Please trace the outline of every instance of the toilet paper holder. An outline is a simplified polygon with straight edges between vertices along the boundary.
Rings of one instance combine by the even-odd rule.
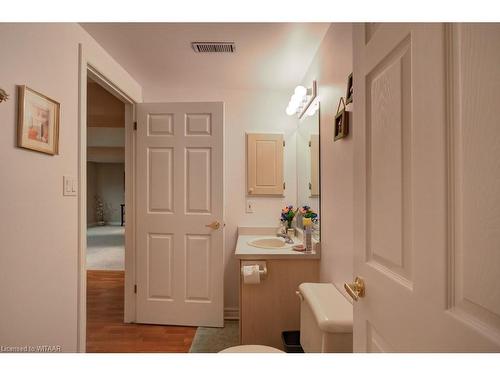
[[[304,301],[304,296],[302,294],[299,290],[296,290],[295,292],[297,296],[300,300],[300,301]]]
[[[267,276],[267,267],[265,263],[263,264],[254,264],[259,266],[259,273],[261,278],[263,278]],[[240,271],[242,276],[243,276],[243,268],[242,266]],[[245,265],[250,265],[248,264],[247,264]]]

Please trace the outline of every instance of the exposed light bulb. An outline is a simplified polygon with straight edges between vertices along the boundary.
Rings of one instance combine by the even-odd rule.
[[[296,109],[293,106],[289,105],[288,105],[286,109],[286,114],[289,116],[291,116],[295,114],[296,113]]]
[[[303,97],[297,94],[293,94],[295,95],[292,95],[290,102],[298,106],[299,105],[302,103],[303,99]]]
[[[304,87],[300,85],[295,88],[294,93],[291,97],[285,112],[286,112],[287,115],[291,116],[302,110],[302,109],[304,105],[307,100],[307,92],[308,90]]]
[[[302,98],[307,94],[307,89],[304,87],[300,85],[295,88],[294,93],[295,94]]]

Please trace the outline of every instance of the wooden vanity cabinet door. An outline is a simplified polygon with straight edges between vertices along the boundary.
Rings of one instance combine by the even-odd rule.
[[[300,300],[296,294],[299,285],[304,282],[319,282],[319,260],[311,259],[306,260],[288,259],[282,259],[266,260],[268,273],[267,278],[263,279],[260,284],[243,284],[240,273],[240,342],[244,345],[267,345],[283,350],[281,335],[282,331],[300,330]]]

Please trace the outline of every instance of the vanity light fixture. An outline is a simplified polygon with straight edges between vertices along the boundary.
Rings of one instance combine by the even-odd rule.
[[[295,88],[294,93],[291,98],[286,109],[286,114],[290,116],[297,114],[300,120],[306,114],[309,116],[313,116],[317,108],[317,101],[315,101],[317,94],[317,84],[314,79],[313,84],[311,89],[307,89],[300,85]]]

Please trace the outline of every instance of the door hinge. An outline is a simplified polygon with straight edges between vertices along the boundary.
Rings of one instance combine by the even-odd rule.
[[[135,284],[134,287],[134,294],[137,294],[137,284]]]
[[[283,139],[283,147],[285,147],[285,141]]]
[[[309,183],[309,190],[313,189],[312,188],[312,185],[310,181]]]
[[[134,121],[133,129],[136,130],[137,130],[137,123],[138,122]]]
[[[311,142],[310,140],[308,144],[309,146],[310,148],[311,146]]]
[[[283,182],[283,188],[285,191],[286,186],[285,182]]]

